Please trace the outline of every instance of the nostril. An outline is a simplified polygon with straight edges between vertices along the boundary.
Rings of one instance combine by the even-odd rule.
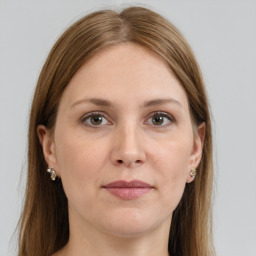
[[[134,161],[127,161],[127,162],[120,159],[115,161],[117,162],[115,163],[119,164],[123,164],[128,165],[132,164],[132,162],[136,164],[140,164],[143,162],[141,160],[137,160],[133,162]]]

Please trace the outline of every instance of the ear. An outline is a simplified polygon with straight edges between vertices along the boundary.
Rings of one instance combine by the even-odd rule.
[[[191,154],[188,172],[187,175],[187,183],[189,183],[193,181],[195,177],[191,177],[190,172],[192,168],[196,168],[199,166],[202,156],[204,142],[205,136],[205,132],[206,126],[204,122],[203,122],[194,130],[196,130],[194,133],[194,139],[193,148]]]
[[[42,148],[45,160],[49,168],[53,168],[56,172],[59,177],[59,175],[56,170],[57,168],[57,163],[56,158],[55,145],[53,137],[51,132],[43,125],[38,125],[37,130],[38,137]]]

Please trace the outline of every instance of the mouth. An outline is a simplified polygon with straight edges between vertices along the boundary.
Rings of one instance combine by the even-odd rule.
[[[132,200],[136,199],[149,192],[154,188],[153,186],[149,184],[139,180],[133,180],[129,182],[127,181],[120,180],[108,184],[102,187],[112,194],[124,200]]]

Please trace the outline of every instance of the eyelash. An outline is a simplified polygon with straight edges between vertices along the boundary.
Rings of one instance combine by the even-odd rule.
[[[159,128],[162,127],[166,127],[170,125],[172,124],[170,123],[175,123],[175,119],[169,114],[168,114],[165,112],[161,112],[157,111],[159,112],[154,112],[150,114],[150,116],[147,120],[147,121],[155,117],[162,117],[168,119],[169,123],[168,121],[168,124],[162,125],[154,125],[153,123],[153,126],[159,126]]]
[[[163,124],[158,125],[154,125],[151,121],[151,125],[159,128],[163,128],[168,126],[177,121],[170,115],[165,112],[160,112],[159,111],[151,113],[147,119],[146,123],[151,119],[155,117],[162,117],[168,119],[168,124],[162,125]],[[100,128],[105,125],[109,125],[107,124],[101,124],[99,125],[89,124],[85,121],[90,120],[91,117],[96,116],[103,117],[103,119],[107,120],[108,123],[110,123],[107,118],[106,118],[104,113],[100,112],[91,112],[91,113],[84,115],[81,119],[81,123],[86,126],[89,127],[96,128]]]
[[[90,120],[90,118],[94,116],[98,116],[102,117],[107,120],[107,119],[104,114],[105,113],[99,112],[91,112],[91,113],[84,115],[81,119],[81,123],[85,125],[86,126],[96,128],[101,128],[99,127],[103,125],[95,125],[86,123],[86,120]]]

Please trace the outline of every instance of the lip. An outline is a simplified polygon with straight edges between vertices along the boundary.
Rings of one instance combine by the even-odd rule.
[[[112,194],[124,200],[133,200],[138,198],[152,190],[154,188],[153,186],[149,184],[139,180],[135,180],[129,181],[120,180],[118,181],[112,182],[102,187]]]

